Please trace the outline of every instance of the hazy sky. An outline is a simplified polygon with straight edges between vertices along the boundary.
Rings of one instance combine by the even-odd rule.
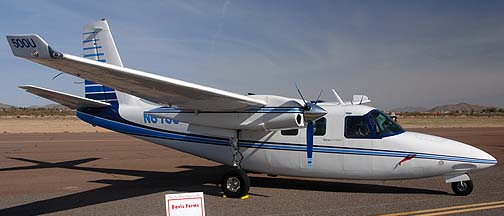
[[[0,18],[1,35],[16,33],[38,33],[56,50],[75,55],[81,55],[81,33],[84,24],[107,17],[125,66],[243,94],[249,92],[298,97],[293,83],[298,82],[306,97],[315,98],[321,89],[326,89],[322,99],[334,100],[329,88],[336,88],[347,101],[354,94],[367,94],[373,101],[373,105],[383,109],[405,106],[430,106],[461,102],[504,106],[504,1],[425,1],[352,1],[239,1],[127,1],[23,1],[0,1]],[[79,95],[83,95],[83,85],[73,83],[81,80],[65,74],[52,81],[56,71],[13,56],[5,39],[0,44],[0,102],[20,106],[51,103],[18,89],[18,85],[33,84]]]

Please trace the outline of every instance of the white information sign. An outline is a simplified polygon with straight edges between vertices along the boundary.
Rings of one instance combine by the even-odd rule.
[[[168,216],[205,216],[204,199],[203,192],[196,192],[192,193],[167,194],[166,193],[165,198],[166,211]]]

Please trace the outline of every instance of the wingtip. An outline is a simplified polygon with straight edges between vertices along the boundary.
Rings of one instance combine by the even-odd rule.
[[[21,85],[17,87],[25,90],[27,90],[34,87],[33,85]]]
[[[6,35],[6,38],[9,44],[13,54],[18,57],[26,58],[30,59],[31,58],[51,58],[51,51],[47,42],[38,35],[36,34],[14,34],[10,35]]]

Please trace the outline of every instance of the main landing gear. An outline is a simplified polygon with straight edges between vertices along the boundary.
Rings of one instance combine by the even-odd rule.
[[[223,192],[226,197],[233,198],[242,198],[247,195],[250,188],[250,180],[245,171],[241,170],[241,163],[243,159],[243,156],[240,150],[238,139],[239,135],[239,130],[237,133],[236,138],[230,138],[230,144],[232,148],[233,152],[233,165],[234,169],[224,175],[221,181],[221,187]]]
[[[250,188],[250,180],[246,173],[243,170],[239,169],[233,169],[233,170],[224,175],[224,176],[221,182],[221,187],[223,192],[226,197],[233,198],[239,198],[243,197],[247,195]]]

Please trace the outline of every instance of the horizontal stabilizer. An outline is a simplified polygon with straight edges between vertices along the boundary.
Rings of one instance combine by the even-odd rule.
[[[98,108],[110,106],[110,104],[105,102],[100,101],[86,98],[65,93],[56,91],[35,86],[29,85],[21,86],[18,87],[24,89],[28,92],[50,100],[56,102],[69,108],[74,109],[85,107]]]

